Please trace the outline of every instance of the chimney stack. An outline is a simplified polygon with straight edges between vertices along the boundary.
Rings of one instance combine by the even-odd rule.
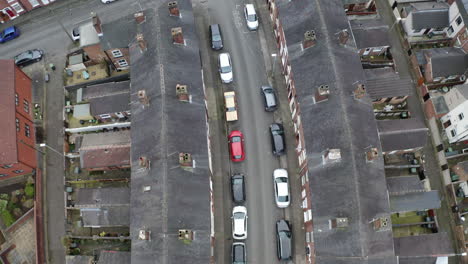
[[[140,167],[145,169],[149,169],[150,165],[150,161],[148,160],[146,156],[140,156],[139,159],[139,165]]]
[[[316,43],[316,35],[314,30],[309,30],[311,31],[306,31],[304,35],[304,39],[302,44],[303,48],[304,49],[308,49],[306,48],[313,47]]]
[[[173,2],[169,2],[168,5],[169,11],[171,16],[175,16],[180,17],[180,12],[179,10],[177,1],[171,1]]]
[[[143,34],[140,33],[136,35],[137,42],[140,48],[141,52],[143,52],[147,50],[147,44],[145,40],[144,39]]]
[[[349,222],[347,217],[343,217],[339,218],[331,219],[329,221],[329,229],[336,229],[338,228],[343,229],[349,226]]]
[[[366,92],[365,85],[363,84],[358,84],[356,90],[355,88],[354,95],[355,99],[360,99],[364,97]]]
[[[135,13],[134,15],[135,21],[136,19],[137,24],[140,24],[144,22],[145,20],[145,16],[143,12],[137,12],[139,13]]]
[[[347,42],[349,38],[349,33],[347,29],[343,30],[339,33],[339,40],[340,44],[345,45]]]
[[[341,154],[340,149],[327,149],[322,157],[323,159],[323,163],[326,164],[337,162],[339,162],[341,159]]]
[[[190,97],[188,91],[187,85],[176,84],[176,94],[178,98],[179,101],[188,102],[190,102]]]
[[[184,45],[185,43],[183,36],[182,29],[181,27],[176,27],[178,28],[172,28],[171,32],[172,34],[173,40],[173,44],[179,44]]]
[[[179,153],[179,163],[181,167],[193,167],[193,163],[191,154],[189,153]]]
[[[93,27],[94,27],[98,35],[98,36],[102,36],[103,34],[102,29],[101,22],[99,18],[96,13],[93,12],[91,13],[92,17]]]
[[[144,90],[139,90],[138,93],[138,98],[141,104],[145,105],[149,105],[149,100],[146,94],[146,91]]]
[[[366,152],[366,156],[367,162],[371,162],[378,158],[378,149],[376,148],[371,148],[370,150]]]
[[[322,101],[327,101],[330,93],[329,86],[327,85],[320,85],[317,89],[317,90],[315,94],[315,98],[314,96],[315,103],[324,102]]]

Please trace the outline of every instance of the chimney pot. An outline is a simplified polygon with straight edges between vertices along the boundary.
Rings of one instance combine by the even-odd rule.
[[[181,27],[176,27],[178,28],[173,28],[172,27],[171,32],[173,39],[173,43],[176,44],[180,44],[184,45],[185,43],[183,36],[182,29]]]
[[[180,12],[179,10],[177,1],[171,1],[173,2],[169,2],[168,5],[169,11],[171,16],[175,16],[180,17]]]
[[[316,43],[316,35],[314,30],[309,30],[311,31],[306,31],[304,34],[304,39],[302,45],[303,43],[303,49],[308,49],[306,48],[313,47]]]

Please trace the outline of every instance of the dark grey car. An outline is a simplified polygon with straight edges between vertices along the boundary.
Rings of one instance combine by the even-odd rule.
[[[239,242],[234,242],[232,246],[232,263],[235,264],[243,264],[247,263],[246,258],[246,250],[245,243]]]
[[[276,222],[277,240],[277,255],[279,260],[291,260],[292,258],[292,235],[291,230],[289,224],[289,222],[285,220],[280,220]]]
[[[209,33],[211,45],[211,48],[214,50],[221,50],[223,47],[222,35],[221,30],[219,24],[214,24],[209,26]]]
[[[268,86],[262,86],[261,89],[264,101],[265,111],[275,111],[277,108],[277,100],[275,91],[272,87]]]
[[[236,203],[242,203],[246,200],[245,193],[245,180],[244,175],[240,174],[234,174],[231,178],[231,188],[232,192],[233,200]]]
[[[274,123],[270,125],[270,130],[272,145],[273,150],[273,154],[277,156],[283,155],[285,152],[285,145],[284,130],[282,125],[278,123]]]
[[[43,55],[43,51],[41,50],[36,49],[32,50],[28,50],[19,54],[18,55],[14,57],[15,64],[18,66],[25,66],[41,60]]]

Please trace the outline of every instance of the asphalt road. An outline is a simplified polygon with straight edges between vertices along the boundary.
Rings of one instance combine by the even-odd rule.
[[[248,216],[247,259],[249,263],[277,263],[276,250],[275,221],[284,217],[285,210],[277,208],[274,202],[272,171],[280,166],[280,160],[272,155],[269,131],[269,125],[275,121],[276,114],[265,112],[263,106],[260,90],[261,85],[269,84],[262,49],[266,49],[261,44],[261,20],[259,31],[248,31],[243,14],[243,6],[248,1],[236,0],[202,1],[195,4],[195,15],[201,42],[203,68],[205,72],[205,81],[210,100],[217,100],[208,104],[212,109],[210,118],[213,123],[210,130],[214,136],[213,146],[219,144],[219,148],[213,148],[215,169],[214,176],[215,200],[215,218],[216,248],[215,253],[216,263],[230,263],[231,249],[232,242],[231,217],[233,207],[229,184],[229,177],[234,173],[243,173],[246,178],[246,204]],[[230,163],[227,140],[227,134],[234,130],[239,130],[244,133],[245,141],[246,160],[240,163]],[[224,116],[223,99],[222,92],[231,90],[236,91],[239,115],[239,121],[226,124]],[[217,65],[217,55],[222,52],[229,52],[232,60],[234,80],[232,84],[222,84],[219,77]],[[215,52],[210,49],[208,41],[208,24],[220,23],[223,35],[224,50]],[[217,132],[213,122],[218,123]]]

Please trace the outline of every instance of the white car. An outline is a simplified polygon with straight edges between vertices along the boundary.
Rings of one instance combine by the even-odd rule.
[[[247,25],[247,26],[249,29],[250,30],[257,30],[258,28],[259,23],[258,22],[258,18],[253,4],[246,4],[244,8],[244,13]]]
[[[71,33],[71,34],[73,41],[78,41],[80,38],[80,29],[81,28],[77,27],[73,29]]]
[[[236,206],[233,208],[232,219],[232,226],[233,238],[237,240],[243,240],[247,238],[247,210],[245,206]]]
[[[118,0],[101,0],[101,2],[106,4],[109,3],[116,1]]]
[[[273,173],[274,183],[275,200],[276,204],[279,208],[287,208],[290,204],[289,182],[288,178],[288,174],[286,170],[284,169],[275,169]]]
[[[230,83],[234,80],[233,79],[232,65],[229,53],[220,53],[218,59],[218,63],[219,67],[220,77],[223,83]]]

